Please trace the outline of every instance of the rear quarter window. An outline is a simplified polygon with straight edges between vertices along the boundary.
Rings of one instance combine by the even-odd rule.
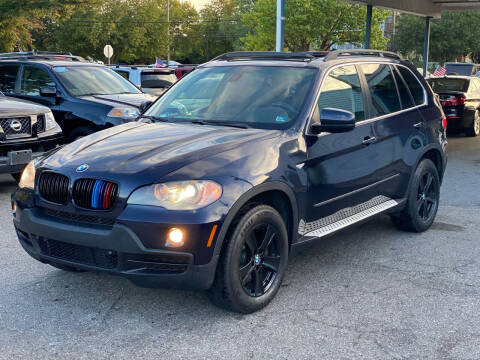
[[[410,91],[412,95],[414,102],[417,106],[424,104],[426,100],[425,97],[424,89],[417,77],[412,73],[412,71],[407,68],[402,66],[397,66]]]

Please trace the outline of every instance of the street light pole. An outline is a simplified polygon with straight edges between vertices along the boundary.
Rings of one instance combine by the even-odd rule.
[[[277,0],[277,6],[276,29],[276,51],[279,52],[283,52],[284,48],[284,35],[285,13],[285,0]]]
[[[167,0],[166,3],[167,21],[167,67],[169,67],[170,63],[170,0]]]

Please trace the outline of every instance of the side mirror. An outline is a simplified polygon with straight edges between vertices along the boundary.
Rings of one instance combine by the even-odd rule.
[[[344,110],[332,108],[323,108],[320,113],[320,123],[312,124],[310,130],[314,134],[318,134],[322,132],[337,133],[341,133],[350,131],[355,128],[355,116],[352,112]]]
[[[40,95],[43,97],[56,97],[57,93],[57,91],[56,87],[50,86],[44,86],[40,88]]]
[[[140,114],[142,114],[154,103],[151,101],[146,101],[141,104],[139,108]]]

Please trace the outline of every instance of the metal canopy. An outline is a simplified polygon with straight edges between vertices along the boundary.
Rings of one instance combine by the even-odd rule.
[[[345,0],[347,1],[377,7],[381,7],[422,16],[440,18],[443,11],[452,10],[480,10],[480,0]]]

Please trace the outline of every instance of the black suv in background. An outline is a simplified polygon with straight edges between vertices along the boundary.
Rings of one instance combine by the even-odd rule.
[[[56,147],[61,143],[62,137],[62,132],[53,115],[49,108],[26,101],[4,96],[0,91],[0,173],[11,173],[18,182],[20,177],[20,173],[31,160],[40,156],[46,151],[50,150]]]
[[[467,63],[451,62],[449,63],[445,63],[446,73],[448,75],[474,76],[478,76],[478,75],[480,71],[480,65],[477,64]]]
[[[81,61],[81,58],[67,54],[41,53],[9,53],[0,55],[0,91],[7,95],[39,103],[49,107],[63,130],[66,141],[69,142],[99,130],[134,120],[141,112],[145,108],[155,100],[155,96],[144,94],[131,83],[110,69],[102,65]]]
[[[464,131],[469,136],[474,137],[480,135],[480,79],[475,77],[467,76],[446,76],[444,77],[434,77],[427,79],[434,92],[438,94],[445,113],[447,118],[448,126],[448,130],[456,130]]]
[[[270,302],[280,288],[291,252],[307,244],[379,214],[389,214],[397,228],[416,232],[427,231],[434,221],[440,201],[440,187],[446,164],[446,138],[443,111],[431,89],[412,64],[392,53],[364,50],[334,52],[319,58],[313,55],[263,52],[225,54],[203,65],[174,85],[148,109],[139,121],[118,126],[81,139],[34,163],[29,164],[23,174],[19,190],[13,194],[14,223],[20,243],[29,254],[40,261],[67,270],[94,270],[124,276],[141,285],[206,289],[215,303],[232,310],[247,313],[258,310]]]

